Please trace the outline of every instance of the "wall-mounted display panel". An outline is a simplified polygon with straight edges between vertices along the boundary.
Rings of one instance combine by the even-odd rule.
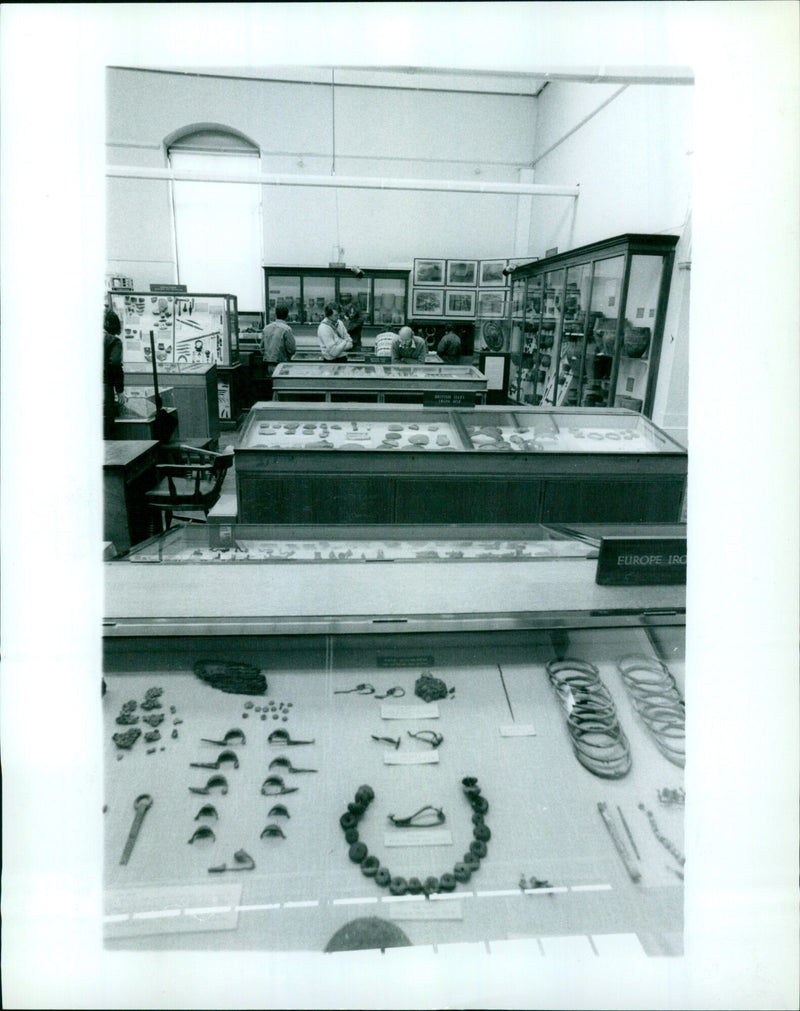
[[[473,287],[477,286],[478,274],[478,260],[447,259],[446,285],[450,287],[460,286]]]
[[[122,322],[123,363],[151,362],[150,334],[153,334],[157,365],[178,364],[214,364],[218,366],[235,365],[239,360],[237,296],[224,294],[193,293],[171,294],[144,292],[110,292],[110,304]]]
[[[436,285],[444,285],[445,277],[445,269],[446,261],[443,259],[438,259],[414,258],[413,282],[414,286],[422,287]]]
[[[475,314],[476,298],[476,292],[473,290],[446,289],[445,294],[445,316],[450,317],[474,318]]]
[[[495,259],[491,260],[481,260],[479,266],[478,287],[506,287],[508,280],[508,275],[505,271],[509,260],[503,259]]]

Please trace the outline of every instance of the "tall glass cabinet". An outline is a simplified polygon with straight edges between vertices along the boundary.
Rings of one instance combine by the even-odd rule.
[[[626,234],[517,267],[513,275],[509,310],[511,364],[508,396],[515,403],[546,406],[615,407],[636,410],[650,417],[652,410],[677,236]]]

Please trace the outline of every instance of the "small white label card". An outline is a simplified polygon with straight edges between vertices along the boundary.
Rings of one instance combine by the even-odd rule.
[[[437,703],[427,703],[422,705],[407,705],[383,704],[381,707],[381,719],[395,719],[413,720],[420,719],[434,719],[439,718],[439,709]]]
[[[536,731],[533,725],[529,724],[513,724],[499,727],[501,736],[506,737],[536,736]]]
[[[384,847],[409,847],[430,846],[453,845],[451,832],[447,829],[432,827],[431,828],[405,829],[389,831],[384,834]]]
[[[463,912],[461,902],[457,900],[442,902],[422,901],[397,903],[390,906],[390,919],[407,921],[416,920],[463,920]]]
[[[437,764],[439,761],[439,755],[438,751],[404,753],[396,751],[386,751],[384,754],[384,764],[389,765]]]

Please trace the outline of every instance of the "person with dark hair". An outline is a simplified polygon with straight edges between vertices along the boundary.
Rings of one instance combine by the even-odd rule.
[[[437,352],[442,361],[447,364],[458,364],[460,360],[462,349],[461,341],[457,333],[451,329],[443,336],[438,345]]]
[[[353,350],[358,351],[362,349],[362,334],[364,322],[362,314],[356,302],[352,302],[347,311],[345,323],[347,331],[353,342]]]
[[[262,358],[267,370],[267,374],[271,377],[278,363],[290,361],[296,350],[296,341],[291,328],[287,322],[288,316],[288,309],[280,305],[276,310],[276,319],[263,328],[261,339]]]
[[[326,361],[347,361],[345,352],[353,348],[353,342],[340,318],[339,306],[333,303],[327,303],[324,308],[325,319],[319,324],[317,333],[320,344],[321,356]]]
[[[124,389],[123,350],[120,335],[122,327],[119,317],[112,309],[106,309],[103,322],[104,338],[104,360],[103,373],[104,395],[104,439],[115,439],[115,422],[120,404],[124,403],[125,398]]]

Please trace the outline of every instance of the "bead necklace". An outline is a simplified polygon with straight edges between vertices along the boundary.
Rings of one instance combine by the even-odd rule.
[[[645,814],[656,838],[661,844],[676,860],[681,866],[685,865],[685,858],[671,841],[660,833],[658,825],[652,811],[646,808],[644,804],[640,802],[638,806],[641,811]]]
[[[434,893],[452,892],[458,883],[468,883],[472,874],[479,869],[481,861],[487,854],[487,843],[491,837],[491,832],[483,819],[489,808],[488,802],[481,794],[481,790],[475,777],[465,777],[462,781],[463,791],[473,810],[473,839],[462,860],[456,863],[452,871],[444,873],[439,877],[429,876],[424,881],[416,877],[406,878],[392,875],[388,869],[381,865],[377,857],[370,855],[365,844],[359,840],[358,824],[376,795],[370,786],[364,784],[357,790],[354,801],[348,804],[348,810],[340,817],[340,824],[349,847],[349,859],[359,865],[364,876],[373,878],[379,887],[388,888],[392,895],[423,894],[427,897]],[[440,809],[434,809],[442,818],[435,823],[439,824],[445,819]]]

